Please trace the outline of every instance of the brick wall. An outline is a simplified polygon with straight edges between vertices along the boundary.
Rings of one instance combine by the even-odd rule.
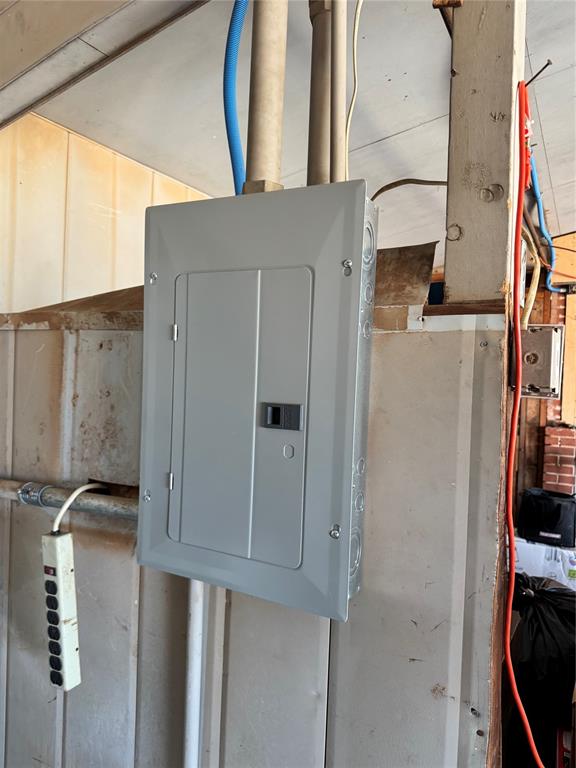
[[[576,429],[568,427],[547,426],[545,430],[544,462],[543,475],[543,489],[571,494],[576,493],[576,484],[575,480],[576,470]]]
[[[549,322],[553,324],[564,324],[566,316],[566,294],[552,293],[550,299],[550,317]]]

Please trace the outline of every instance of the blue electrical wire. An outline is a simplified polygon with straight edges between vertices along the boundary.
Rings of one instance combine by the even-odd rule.
[[[241,35],[249,0],[235,0],[230,21],[226,45],[223,82],[223,95],[226,130],[234,180],[235,194],[241,195],[246,176],[242,145],[238,122],[236,91],[237,70],[238,58]]]
[[[550,292],[564,293],[565,291],[552,285],[551,280],[554,271],[556,258],[554,246],[550,235],[547,229],[545,220],[542,197],[539,185],[539,181],[535,163],[534,155],[532,154],[530,159],[532,187],[536,199],[539,224],[540,230],[548,245],[550,256],[550,268],[547,272],[546,281],[546,287]]]

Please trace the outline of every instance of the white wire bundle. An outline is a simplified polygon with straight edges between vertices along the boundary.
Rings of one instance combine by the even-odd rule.
[[[352,118],[358,91],[358,57],[357,53],[360,16],[364,0],[357,0],[356,4],[353,28],[352,53],[353,67],[353,90],[348,110],[346,123],[345,138],[345,179],[349,180],[349,143]]]

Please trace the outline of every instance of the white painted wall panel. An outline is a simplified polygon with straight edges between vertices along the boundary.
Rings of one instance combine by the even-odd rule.
[[[74,513],[66,523],[74,531],[82,684],[65,697],[48,683],[48,660],[40,536],[49,530],[52,515],[43,509],[4,505],[0,517],[0,588],[0,678],[2,685],[0,716],[4,713],[4,689],[7,693],[6,722],[2,716],[2,737],[5,741],[5,768],[28,768],[36,764],[66,768],[173,768],[181,766],[182,726],[185,672],[186,580],[140,569],[135,560],[135,526]],[[0,402],[4,416],[0,417],[0,444],[12,443],[12,417],[14,421],[14,465],[11,471],[3,452],[1,475],[78,484],[95,475],[135,486],[138,481],[140,372],[142,356],[141,333],[121,331],[86,331],[28,330],[15,332],[0,330]],[[13,338],[17,338],[14,388],[11,379]],[[71,445],[83,449],[71,456]]]
[[[142,567],[140,584],[137,696],[138,704],[135,745],[136,749],[135,767],[140,768],[181,767],[183,757],[183,734],[185,686],[187,596],[187,580]]]
[[[65,301],[112,290],[113,286],[114,230],[115,209],[114,204],[114,156],[106,149],[72,134],[70,141],[68,165],[66,241],[65,245],[63,299]]]
[[[4,759],[5,749],[5,732],[7,693],[8,637],[10,566],[11,504],[3,500],[0,504],[0,759]],[[0,335],[0,360],[4,361],[0,369],[0,476],[11,476],[12,459],[13,417],[12,409],[14,376],[14,349],[15,333],[7,332]]]
[[[67,159],[69,134],[53,124],[32,119],[15,123],[17,153],[15,158],[14,213],[14,227],[2,235],[13,240],[13,261],[12,302],[15,307],[40,306],[46,296],[60,296],[62,288],[64,239],[66,214]]]
[[[480,456],[499,456],[500,440],[501,332],[469,332],[380,333],[374,336],[368,466],[368,486],[362,590],[352,601],[348,624],[333,624],[327,739],[327,765],[331,768],[371,768],[484,766],[487,748],[492,604],[497,554],[499,467],[492,461],[481,463]]]
[[[12,306],[12,289],[14,254],[15,187],[17,158],[16,126],[14,125],[0,132],[0,231],[2,235],[0,239],[0,311],[10,310]]]
[[[223,718],[223,748],[222,765],[228,768],[317,768],[324,764],[324,753],[328,658],[329,620],[237,593],[231,593],[227,632],[226,682]]]
[[[46,625],[42,570],[41,536],[49,530],[49,521],[45,511],[40,509],[20,510],[19,505],[13,505],[11,517],[8,630],[7,708],[6,721],[6,768],[19,768],[33,764],[37,760],[51,765],[53,760],[57,725],[56,691],[48,681],[46,639]],[[59,454],[57,448],[60,432],[60,396],[62,341],[60,334],[32,331],[16,337],[14,395],[18,405],[13,410],[13,474],[24,473],[28,480],[58,477]]]
[[[231,594],[224,637],[223,591],[219,590],[209,622],[204,757],[206,768],[320,768],[325,762],[333,768],[393,768],[410,764],[427,768],[483,765],[488,737],[493,593],[497,547],[498,467],[480,457],[496,454],[500,443],[501,331],[477,331],[470,315],[462,321],[469,330],[376,334],[374,340],[368,494],[363,590],[353,599],[349,624],[333,624],[330,650],[329,621],[239,594]],[[9,599],[4,591],[0,605],[9,610],[8,641],[0,633],[0,663],[8,650],[6,768],[26,767],[34,757],[52,766],[56,747],[64,744],[65,767],[180,768],[182,756],[186,643],[187,581],[136,566],[132,530],[74,513],[71,526],[76,533],[81,655],[84,681],[61,708],[48,682],[39,535],[47,530],[49,517],[44,510],[14,507],[0,531],[11,530]],[[14,476],[80,482],[97,472],[104,478],[117,472],[118,456],[108,450],[110,436],[101,432],[71,464],[66,449],[80,424],[91,430],[109,419],[111,402],[126,410],[125,397],[139,398],[139,379],[124,376],[126,367],[138,369],[141,351],[139,332],[119,332],[110,348],[111,331],[17,331]],[[132,458],[125,466],[125,482],[137,483],[138,421],[123,420],[116,425]],[[10,359],[10,332],[1,331],[1,352]],[[11,398],[10,375],[1,379],[0,398]],[[10,420],[0,427],[8,440]],[[455,320],[432,320],[436,327]]]
[[[134,531],[132,525],[103,521],[99,527],[84,528],[80,522],[71,524],[74,540],[82,684],[67,695],[64,746],[66,768],[86,768],[90,766],[113,766],[117,768],[134,768],[136,718],[137,714],[136,687],[139,582],[140,570],[134,559]],[[41,661],[46,668],[46,651]]]
[[[142,283],[144,266],[144,214],[147,206],[204,198],[204,194],[31,113],[0,133],[0,312],[24,310]]]
[[[116,153],[115,158],[115,198],[114,205],[116,213],[114,239],[115,256],[113,266],[113,284],[115,288],[124,288],[139,284],[143,279],[143,261],[145,226],[145,208],[152,204],[152,190],[154,175],[146,168]]]

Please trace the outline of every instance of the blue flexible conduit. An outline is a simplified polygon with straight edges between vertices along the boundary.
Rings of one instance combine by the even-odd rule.
[[[246,176],[242,145],[238,123],[236,89],[238,54],[243,25],[248,5],[248,0],[235,0],[229,26],[226,46],[223,82],[223,95],[226,130],[234,180],[235,194],[241,195]]]
[[[535,161],[533,153],[530,160],[531,166],[531,178],[533,191],[536,199],[539,224],[540,230],[548,245],[550,257],[550,263],[551,269],[547,271],[546,282],[547,289],[552,292],[564,293],[563,289],[553,286],[551,282],[552,275],[554,271],[556,258],[554,246],[550,235],[547,229],[544,215],[543,204]]]

